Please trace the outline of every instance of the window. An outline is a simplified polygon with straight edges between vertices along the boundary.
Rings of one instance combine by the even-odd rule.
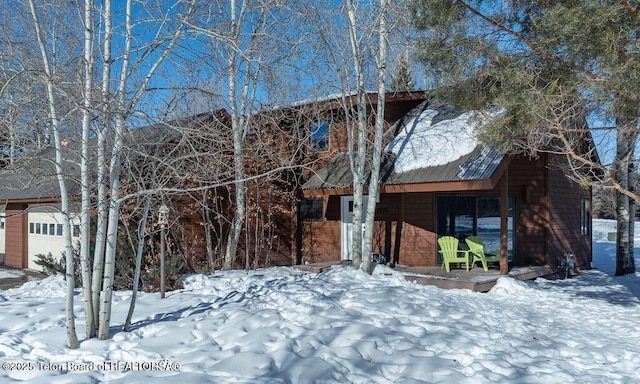
[[[80,226],[78,225],[73,225],[73,237],[79,237],[80,235]]]
[[[47,235],[48,233],[48,225],[43,223],[42,226],[42,234]]]
[[[322,121],[320,122],[316,122],[312,124],[310,129],[311,137],[311,148],[314,150],[322,150],[327,148],[329,143],[329,121]]]
[[[581,205],[581,234],[585,236],[589,236],[591,232],[591,222],[590,205],[590,201],[586,198],[582,198]]]
[[[61,224],[57,224],[57,230],[56,232],[57,236],[63,236],[63,225]]]
[[[0,219],[0,230],[4,230],[5,228],[5,222],[3,218],[1,221]]]
[[[314,198],[312,199],[305,199],[300,202],[300,216],[302,220],[310,221],[313,220],[321,220],[323,216],[323,200],[320,198]]]
[[[457,237],[461,242],[468,236],[475,235],[483,239],[485,251],[494,251],[500,248],[500,200],[498,195],[442,195],[437,197],[437,233],[441,236],[447,235]],[[508,251],[508,259],[512,262],[514,253],[514,224],[515,200],[512,196],[508,198],[507,229]]]
[[[49,224],[49,235],[55,235],[55,224]]]
[[[35,232],[36,234],[40,234],[41,232],[41,225],[40,223],[36,223],[35,226]]]
[[[34,224],[35,223],[29,223],[29,233],[33,234],[34,232],[35,234]]]

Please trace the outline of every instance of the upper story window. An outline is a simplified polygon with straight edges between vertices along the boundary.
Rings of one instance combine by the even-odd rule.
[[[329,122],[325,120],[325,121],[314,122],[310,127],[311,139],[311,148],[314,150],[320,150],[327,149],[329,144]]]
[[[323,199],[319,198],[311,198],[307,199],[303,199],[300,203],[300,215],[302,220],[309,221],[321,220],[323,217]]]

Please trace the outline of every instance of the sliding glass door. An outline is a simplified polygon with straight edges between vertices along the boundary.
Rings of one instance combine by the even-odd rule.
[[[438,195],[437,200],[437,232],[439,236],[456,236],[462,243],[467,236],[478,236],[483,240],[485,252],[494,252],[500,249],[500,200],[498,195]],[[508,206],[507,228],[508,234],[508,253],[509,261],[513,261],[514,253],[514,225],[515,201],[514,197],[508,197]]]

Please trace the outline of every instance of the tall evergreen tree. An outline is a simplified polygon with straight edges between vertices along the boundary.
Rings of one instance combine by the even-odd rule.
[[[618,213],[617,276],[634,272],[632,227],[629,223],[629,200],[640,201],[640,196],[634,192],[629,181],[638,135],[637,127],[640,108],[637,91],[640,87],[640,53],[637,35],[640,25],[640,13],[635,2],[624,1],[618,2],[590,0],[548,1],[416,0],[413,7],[414,23],[423,34],[420,42],[421,60],[433,76],[453,86],[448,91],[460,105],[476,107],[489,104],[504,106],[506,111],[498,123],[486,125],[481,133],[485,140],[534,154],[540,150],[565,154],[576,178],[585,184],[593,184],[593,175],[601,175],[600,183],[615,189],[618,196]],[[587,127],[584,119],[586,115],[596,116],[601,122],[616,121],[616,126],[611,133],[616,136],[617,149],[613,167],[597,161],[597,156],[586,154],[577,137],[584,136]]]
[[[409,62],[407,57],[401,57],[397,66],[396,71],[391,78],[391,90],[395,92],[406,92],[415,90],[415,82],[412,77],[409,67]]]

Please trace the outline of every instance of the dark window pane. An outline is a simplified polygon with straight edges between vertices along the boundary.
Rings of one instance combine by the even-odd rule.
[[[302,220],[321,220],[323,216],[323,199],[303,199],[300,204],[300,214]]]
[[[483,241],[485,251],[494,252],[500,248],[500,201],[499,196],[483,195],[476,196],[454,195],[446,195],[437,197],[437,232],[439,236],[456,236],[461,242],[460,248],[465,248],[464,239],[468,236],[475,235],[480,237]],[[514,240],[514,223],[515,201],[511,196],[508,200],[507,231],[509,260],[513,260]],[[441,255],[437,254],[440,262]]]
[[[590,202],[587,198],[583,198],[581,203],[581,234],[587,236],[590,234],[591,221],[590,210]]]
[[[329,121],[322,121],[313,123],[310,128],[311,138],[311,145],[312,149],[317,150],[327,149],[329,142]]]

